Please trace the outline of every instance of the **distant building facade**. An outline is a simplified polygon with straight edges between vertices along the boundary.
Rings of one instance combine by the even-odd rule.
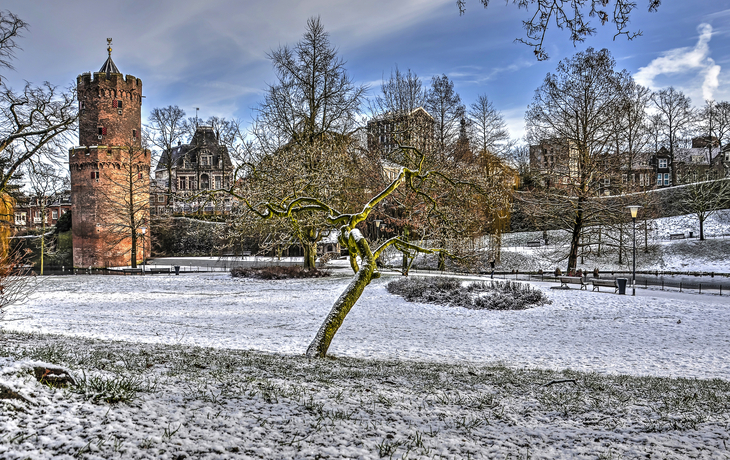
[[[230,188],[234,175],[234,168],[226,146],[219,144],[218,137],[212,126],[198,126],[189,144],[179,144],[168,151],[163,152],[154,170],[155,183],[151,199],[151,208],[154,214],[197,212],[230,212],[232,204],[231,198],[223,193],[210,195],[203,193]]]
[[[434,150],[434,119],[425,109],[419,107],[407,113],[395,113],[389,112],[374,118],[367,123],[367,143],[369,151],[378,151],[387,156],[398,149],[399,145],[415,147],[425,154],[431,154]]]

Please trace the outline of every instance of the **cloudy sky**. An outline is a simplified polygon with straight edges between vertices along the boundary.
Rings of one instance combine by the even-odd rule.
[[[494,1],[484,10],[478,0],[467,0],[467,14],[460,16],[454,0],[303,0],[299,1],[273,0],[145,0],[108,1],[104,0],[5,0],[2,7],[16,14],[31,25],[21,41],[15,71],[3,71],[9,84],[19,87],[24,80],[36,83],[46,81],[63,86],[73,84],[78,73],[98,70],[106,59],[106,37],[113,37],[113,58],[120,71],[141,78],[144,86],[144,119],[151,108],[177,104],[193,117],[198,106],[202,118],[214,115],[250,121],[267,83],[275,81],[266,52],[300,40],[308,17],[319,15],[354,80],[371,85],[370,95],[378,93],[381,81],[397,66],[402,70],[412,69],[428,84],[433,75],[448,74],[466,105],[475,101],[478,95],[485,93],[506,118],[513,138],[523,136],[525,108],[547,73],[554,71],[559,60],[590,47],[610,49],[620,68],[629,70],[639,82],[654,89],[672,85],[689,95],[696,106],[705,99],[730,100],[730,0],[665,0],[656,14],[645,11],[649,0],[637,0],[639,7],[632,17],[631,29],[640,29],[644,35],[629,42],[621,36],[614,41],[611,27],[599,27],[599,35],[574,48],[566,32],[553,28],[548,33],[549,61],[537,62],[528,47],[513,41],[522,36],[521,21],[529,16],[510,2]]]

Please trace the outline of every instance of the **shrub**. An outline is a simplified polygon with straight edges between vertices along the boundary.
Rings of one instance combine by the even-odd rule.
[[[255,267],[235,267],[231,269],[231,277],[250,278],[268,280],[295,279],[298,278],[316,278],[329,276],[328,272],[314,268],[306,271],[302,266],[277,266]]]
[[[551,303],[544,293],[528,284],[513,282],[487,281],[471,283],[465,286],[457,278],[403,278],[389,283],[386,287],[391,294],[401,295],[408,301],[438,304],[471,309],[508,310],[520,310]]]

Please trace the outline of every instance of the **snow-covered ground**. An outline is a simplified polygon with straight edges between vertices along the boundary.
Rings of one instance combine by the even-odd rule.
[[[643,233],[643,221],[637,221],[637,270],[651,271],[725,273],[730,273],[730,210],[724,210],[713,214],[705,221],[704,228],[706,240],[699,241],[699,224],[695,215],[687,215],[656,219],[648,222],[648,234]],[[539,270],[552,271],[557,267],[565,270],[569,246],[567,231],[549,231],[548,236],[549,245],[535,248],[526,246],[529,241],[542,241],[543,232],[526,232],[505,234],[503,238],[503,252],[496,270],[506,270],[535,271]],[[632,259],[631,252],[632,236],[629,232],[623,236],[624,251],[621,265],[616,247],[618,240],[618,234],[608,239],[604,234],[604,241],[608,241],[611,245],[603,245],[601,255],[596,254],[597,246],[593,246],[590,252],[579,258],[578,268],[591,272],[597,267],[601,272],[631,270]],[[670,240],[671,234],[683,234],[688,238],[683,240]],[[644,252],[645,241],[648,242],[649,252]]]
[[[369,285],[331,344],[330,353],[336,356],[450,362],[500,362],[512,366],[579,370],[592,372],[730,379],[730,338],[726,327],[730,322],[730,296],[684,294],[638,289],[636,297],[572,290],[550,290],[548,284],[541,286],[553,301],[552,305],[521,311],[479,311],[408,302],[385,291],[388,276]],[[6,330],[58,334],[134,342],[193,345],[229,349],[252,349],[274,353],[302,354],[333,303],[350,279],[342,276],[311,280],[265,281],[233,278],[225,274],[180,275],[130,276],[84,276],[48,277],[28,304],[16,307],[7,314]]]
[[[522,311],[476,311],[408,302],[384,290],[389,277],[372,282],[346,319],[329,349],[336,361],[308,361],[301,356],[334,300],[350,279],[344,276],[311,280],[266,281],[234,279],[223,273],[179,275],[47,277],[29,303],[13,308],[5,317],[6,343],[0,334],[0,384],[33,401],[0,400],[0,458],[383,458],[632,458],[649,454],[665,458],[725,458],[730,401],[730,335],[730,302],[728,297],[639,290],[636,297],[572,290],[552,290],[541,284],[553,304]],[[80,394],[39,385],[29,373],[37,359],[68,365],[78,378],[99,379]],[[93,399],[128,384],[139,389],[135,397],[113,406]],[[618,374],[724,380],[633,380]]]

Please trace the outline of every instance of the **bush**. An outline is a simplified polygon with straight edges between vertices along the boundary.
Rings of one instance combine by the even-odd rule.
[[[302,266],[278,266],[256,267],[244,268],[246,267],[235,267],[231,269],[231,277],[249,278],[269,280],[294,279],[301,278],[316,278],[329,276],[328,272],[314,268],[306,271]]]
[[[544,293],[528,284],[513,282],[487,281],[471,283],[465,286],[457,278],[404,278],[388,283],[387,288],[389,293],[403,296],[407,301],[429,303],[480,310],[484,309],[493,310],[520,310],[551,303]]]

